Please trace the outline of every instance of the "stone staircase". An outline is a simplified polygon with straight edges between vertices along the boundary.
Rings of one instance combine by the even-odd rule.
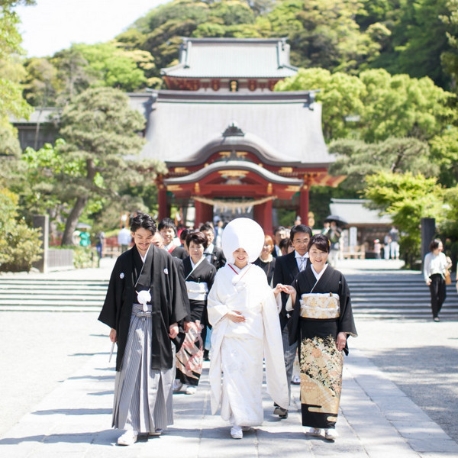
[[[99,311],[105,298],[108,282],[103,280],[77,279],[72,280],[66,279],[35,278],[21,277],[6,277],[0,277],[0,311],[55,311],[66,312]]]
[[[108,281],[101,278],[107,278],[108,274],[103,277],[96,271],[92,274],[86,274],[80,278],[69,279],[64,273],[45,276],[0,276],[0,311],[55,311],[66,312],[99,311],[102,306],[107,289]],[[351,289],[353,311],[357,319],[431,319],[430,300],[429,292],[420,273],[400,270],[347,272],[343,271]],[[440,315],[445,320],[458,320],[458,297],[454,281],[447,289],[447,298]]]
[[[352,305],[355,316],[359,319],[432,319],[429,288],[425,284],[422,274],[418,273],[402,271],[393,271],[389,272],[369,272],[365,274],[346,274],[345,276],[349,284],[352,300]],[[454,280],[451,285],[447,286],[447,297],[440,314],[441,318],[445,320],[458,320],[458,296]],[[452,275],[452,280],[456,276]]]

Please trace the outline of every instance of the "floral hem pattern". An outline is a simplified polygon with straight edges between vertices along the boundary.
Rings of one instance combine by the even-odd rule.
[[[330,335],[326,337],[304,338],[301,343],[300,352],[301,380],[301,399],[302,421],[303,426],[308,426],[318,428],[333,428],[337,420],[342,384],[343,354],[337,350],[334,337]]]

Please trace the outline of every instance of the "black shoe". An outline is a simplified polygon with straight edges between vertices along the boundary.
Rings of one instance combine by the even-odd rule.
[[[204,350],[203,356],[203,360],[206,361],[210,361],[209,354],[209,350]]]
[[[288,410],[286,409],[281,408],[280,406],[276,406],[273,413],[275,414],[273,415],[277,415],[282,419],[287,419],[288,417]]]

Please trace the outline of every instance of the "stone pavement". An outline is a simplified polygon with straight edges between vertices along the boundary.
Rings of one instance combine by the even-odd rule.
[[[4,396],[4,382],[10,396],[33,391],[34,384],[42,384],[23,362],[30,364],[40,356],[44,361],[36,369],[47,370],[52,367],[48,377],[54,381],[46,392],[41,392],[29,402],[23,415],[9,425],[7,419],[1,419],[7,426],[0,435],[0,456],[5,457],[111,457],[175,456],[204,457],[325,456],[377,457],[458,457],[458,445],[415,403],[393,383],[389,370],[380,370],[368,356],[377,356],[378,342],[388,335],[388,323],[357,323],[360,338],[350,341],[351,354],[345,361],[341,410],[337,426],[340,436],[334,444],[323,439],[306,437],[300,424],[298,386],[293,386],[293,406],[286,421],[272,415],[272,402],[264,392],[265,419],[263,425],[245,434],[244,440],[237,441],[230,438],[228,425],[218,416],[211,416],[207,365],[196,395],[174,394],[175,423],[164,436],[141,440],[131,447],[120,447],[115,445],[119,432],[110,428],[114,373],[114,359],[108,364],[110,344],[103,334],[106,330],[96,324],[97,313],[63,314],[47,312],[0,312],[0,332],[4,336],[3,322],[10,327],[0,357],[2,392]],[[452,336],[457,323],[422,323],[422,332],[408,330],[410,323],[400,323],[413,347],[421,348],[425,340],[423,331],[434,332],[440,325],[448,336]],[[39,332],[53,316],[61,319],[62,327],[55,326],[56,342],[47,343],[48,339]],[[84,276],[84,272],[53,273],[53,277]],[[105,268],[89,274],[101,276],[109,275],[110,265],[107,261]],[[5,414],[6,399],[0,399],[0,411]],[[11,368],[10,377],[4,378],[4,368]],[[448,415],[456,420],[458,412],[451,410]],[[425,383],[421,378],[412,382],[421,386]],[[404,376],[408,378],[409,368],[405,366]],[[22,353],[17,356],[14,352],[18,346]],[[47,375],[39,374],[43,382]],[[20,339],[20,332],[28,333]],[[75,349],[81,348],[81,355]]]

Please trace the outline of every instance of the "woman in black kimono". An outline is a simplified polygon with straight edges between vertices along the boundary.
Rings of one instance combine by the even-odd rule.
[[[352,312],[349,288],[343,275],[327,264],[330,245],[328,238],[321,234],[311,237],[308,249],[310,262],[305,270],[299,273],[289,291],[294,309],[289,325],[291,344],[298,340],[301,378],[301,397],[302,425],[308,427],[306,434],[322,437],[322,429],[327,440],[334,441],[337,436],[335,431],[342,385],[343,351],[348,355],[347,336],[357,336]]]
[[[195,394],[202,371],[203,361],[203,344],[201,332],[207,324],[207,299],[208,293],[213,284],[216,271],[215,267],[207,261],[204,255],[204,251],[207,246],[207,237],[201,232],[192,232],[186,238],[186,243],[190,256],[183,260],[183,265],[187,291],[191,309],[191,322],[195,322],[196,326],[188,331],[182,346],[176,357],[176,372],[175,391],[179,391],[185,384],[186,394]]]
[[[272,286],[272,281],[274,273],[275,267],[276,258],[272,257],[272,252],[274,248],[274,243],[272,237],[268,235],[265,235],[263,248],[259,257],[253,264],[254,264],[262,268],[266,274],[267,278],[268,284]]]

